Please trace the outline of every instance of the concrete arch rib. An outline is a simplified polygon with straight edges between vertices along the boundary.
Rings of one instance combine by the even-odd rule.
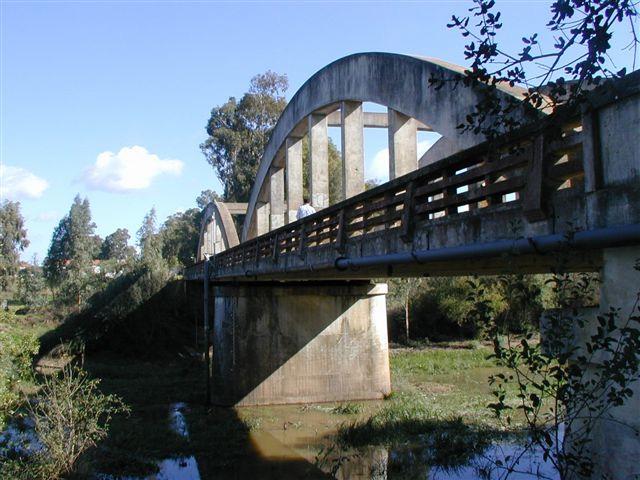
[[[197,253],[197,261],[202,261],[212,255],[233,247],[239,244],[239,239],[232,216],[224,203],[215,201],[208,204],[204,211],[201,223]]]
[[[251,193],[243,230],[243,242],[249,238],[258,200],[265,195],[264,191],[270,171],[279,152],[288,137],[305,122],[309,115],[343,101],[372,102],[382,105],[415,119],[431,127],[445,137],[454,138],[460,150],[475,145],[484,139],[478,135],[469,134],[461,135],[455,127],[464,122],[465,117],[481,99],[481,92],[450,81],[441,89],[432,88],[428,82],[433,75],[453,78],[462,74],[464,68],[436,59],[388,53],[361,53],[347,56],[328,65],[316,73],[296,92],[279,119],[264,152]],[[520,87],[498,86],[499,94],[505,98],[512,97],[521,98],[525,91]]]

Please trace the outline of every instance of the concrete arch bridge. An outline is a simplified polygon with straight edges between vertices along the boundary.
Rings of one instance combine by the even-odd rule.
[[[482,97],[482,91],[451,80],[436,90],[429,81],[434,77],[454,79],[464,74],[462,68],[438,60],[383,53],[364,53],[341,58],[313,75],[292,98],[278,122],[263,155],[248,205],[240,242],[227,240],[238,236],[219,204],[213,207],[223,239],[211,257],[185,270],[185,277],[214,300],[204,309],[212,320],[214,397],[218,403],[239,405],[379,398],[390,392],[386,321],[385,284],[372,284],[370,279],[396,276],[482,274],[553,271],[561,253],[565,267],[577,271],[601,271],[601,308],[620,307],[625,311],[634,306],[640,275],[632,266],[640,254],[640,71],[591,92],[580,108],[560,108],[555,112],[514,112],[526,126],[491,143],[472,133],[460,134],[457,128]],[[364,191],[364,128],[387,128],[389,143],[389,182]],[[604,427],[593,433],[604,459],[616,456],[616,468],[604,466],[616,479],[636,468],[626,458],[640,458],[638,440],[623,439],[619,430]],[[328,200],[328,127],[341,128],[342,200],[331,206]],[[295,221],[295,213],[303,200],[302,142],[306,138],[309,145],[309,192],[317,214]],[[417,154],[417,131],[436,131],[443,137],[420,159]],[[636,395],[619,415],[639,427],[640,395],[636,382]],[[523,95],[522,89],[499,87],[499,96],[505,103]],[[387,113],[365,111],[366,101],[386,106]]]

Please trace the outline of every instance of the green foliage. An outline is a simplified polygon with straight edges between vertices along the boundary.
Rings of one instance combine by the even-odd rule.
[[[140,257],[143,263],[151,265],[160,262],[162,258],[161,256],[162,242],[157,230],[156,210],[154,206],[145,216],[142,224],[137,233],[138,244],[140,248]]]
[[[100,259],[105,260],[113,260],[124,263],[129,261],[135,254],[135,249],[127,244],[130,238],[129,231],[126,229],[119,228],[111,234],[106,236],[100,248]]]
[[[489,326],[486,318],[495,319],[502,327],[503,331],[522,333],[536,327],[541,312],[556,305],[556,297],[549,282],[542,275],[504,275],[499,277],[441,277],[421,279],[409,279],[393,280],[389,282],[390,308],[399,307],[403,312],[402,338],[406,338],[407,318],[412,317],[411,328],[413,338],[426,337],[437,340],[456,338],[483,338]]]
[[[16,413],[23,400],[20,389],[23,384],[33,380],[32,369],[32,358],[38,352],[39,346],[38,341],[35,335],[15,332],[0,332],[0,432],[4,429],[8,420]]]
[[[27,237],[27,231],[24,225],[24,219],[20,212],[20,203],[4,200],[0,206],[0,289],[6,291],[12,282],[13,278],[18,270],[19,256],[19,252],[23,251],[29,244]]]
[[[592,291],[593,287],[589,285],[589,276],[556,275],[551,281],[555,291],[566,301],[565,307],[546,313],[544,321],[543,342],[533,343],[530,335],[516,342],[507,335],[506,341],[501,338],[503,326],[494,321],[491,333],[494,343],[494,359],[509,372],[492,375],[490,382],[494,387],[495,401],[488,407],[509,426],[513,407],[507,399],[506,390],[516,388],[518,401],[516,407],[526,420],[532,444],[540,447],[556,468],[561,478],[590,478],[594,470],[593,458],[590,453],[591,433],[599,422],[616,421],[609,415],[613,409],[622,405],[633,395],[630,385],[637,380],[640,369],[640,318],[637,300],[628,318],[621,318],[618,310],[613,308],[597,317],[597,328],[591,328],[588,321],[574,307],[566,308],[566,304],[575,305],[578,300],[578,294]],[[560,437],[559,425],[565,428],[565,442]],[[589,335],[576,335],[586,329]]]
[[[18,274],[17,289],[16,299],[21,303],[31,308],[36,308],[45,306],[48,302],[48,298],[46,290],[46,283],[41,268],[35,266],[31,266],[21,270]]]
[[[205,209],[207,205],[215,200],[222,201],[222,198],[214,191],[208,189],[202,191],[196,200],[197,207],[201,210]]]
[[[412,302],[416,293],[422,285],[424,279],[419,277],[415,278],[407,277],[409,278],[404,278],[390,279],[388,282],[389,286],[390,300],[393,303],[398,303],[402,308],[404,312],[404,335],[407,342],[410,340],[410,313]]]
[[[59,376],[45,377],[40,390],[30,408],[30,415],[34,422],[34,430],[43,448],[29,456],[10,461],[7,466],[1,467],[0,474],[6,468],[10,473],[22,472],[18,478],[47,480],[63,478],[77,469],[80,457],[107,436],[109,425],[114,415],[130,411],[120,398],[114,395],[105,395],[99,391],[99,380],[89,378],[86,372],[76,367],[66,366]]]
[[[425,279],[423,288],[416,294],[413,317],[417,319],[414,323],[414,330],[419,333],[428,332],[429,337],[433,338],[439,335],[443,338],[478,338],[482,336],[487,326],[485,322],[478,318],[475,307],[482,305],[492,317],[497,315],[506,308],[506,302],[496,287],[495,279],[488,277],[480,279],[474,279],[470,277],[440,277]],[[480,288],[473,288],[477,283]]]
[[[213,109],[206,130],[209,137],[199,146],[224,187],[224,200],[229,201],[247,201],[255,178],[258,166],[271,132],[286,104],[284,94],[288,87],[287,76],[268,71],[252,78],[249,90],[239,101],[232,97],[224,104]]]
[[[169,216],[161,228],[159,233],[162,246],[162,257],[169,262],[169,264],[183,267],[195,263],[195,257],[199,240],[199,232],[202,215],[201,211],[195,208]]]
[[[548,22],[546,22],[547,38],[537,33],[523,34],[521,51],[509,51],[501,41],[500,36],[503,20],[494,0],[474,0],[474,6],[469,9],[470,15],[464,16],[453,15],[448,27],[457,29],[469,42],[465,47],[465,58],[471,62],[465,76],[457,79],[437,77],[429,79],[434,86],[443,86],[446,81],[473,86],[483,92],[483,98],[466,117],[461,129],[494,138],[523,125],[518,114],[544,108],[551,110],[561,103],[578,103],[591,87],[601,82],[603,78],[624,76],[625,68],[618,71],[607,53],[611,46],[617,24],[627,20],[633,38],[630,46],[637,46],[638,41],[634,24],[637,20],[637,3],[632,1],[606,0],[556,0],[550,3]],[[528,86],[523,99],[510,98],[502,101],[497,94],[498,84],[513,86],[517,84]]]
[[[93,273],[93,258],[97,256],[98,240],[94,235],[95,225],[92,221],[90,207],[88,199],[83,200],[77,194],[69,212],[59,223],[54,231],[48,253],[43,266],[45,277],[53,287],[58,287],[58,293],[57,300],[64,305],[76,305],[78,310],[95,287],[96,278]]]

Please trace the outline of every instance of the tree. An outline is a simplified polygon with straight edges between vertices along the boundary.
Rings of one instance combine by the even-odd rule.
[[[103,242],[100,251],[100,259],[107,260],[115,260],[119,262],[125,262],[131,258],[132,258],[135,253],[135,249],[127,244],[130,238],[129,233],[127,229],[118,228],[116,231],[106,237]]]
[[[545,108],[552,111],[559,103],[574,103],[580,101],[586,92],[605,78],[622,76],[627,72],[624,68],[616,71],[612,61],[608,55],[616,24],[629,21],[632,38],[629,48],[633,49],[635,62],[638,43],[634,25],[637,15],[637,2],[630,0],[556,0],[550,3],[550,18],[546,26],[554,41],[551,47],[536,32],[522,37],[522,49],[518,52],[508,51],[498,40],[502,25],[501,12],[497,11],[495,0],[473,0],[474,6],[469,9],[470,15],[461,17],[453,15],[449,28],[456,28],[470,41],[465,47],[465,56],[471,63],[462,78],[432,77],[429,82],[440,88],[445,82],[461,83],[483,90],[484,98],[468,115],[465,123],[460,126],[461,130],[481,133],[491,139],[521,126],[523,122],[513,115],[524,107],[530,111]],[[521,85],[528,87],[523,101],[515,98],[501,102],[496,93],[498,84]]]
[[[77,194],[68,214],[62,218],[54,231],[48,253],[43,266],[46,279],[53,286],[65,286],[61,289],[65,303],[74,298],[79,308],[89,291],[93,278],[93,260],[96,247],[94,232],[96,225],[92,222],[90,207],[88,199],[82,199]]]
[[[161,259],[161,241],[158,234],[156,224],[156,211],[154,206],[145,216],[142,224],[137,233],[138,244],[140,248],[140,256],[143,262],[148,263]]]
[[[42,269],[34,264],[23,269],[18,273],[17,292],[17,300],[21,303],[29,307],[42,307],[47,303],[46,288],[45,281],[42,273]]]
[[[404,308],[405,338],[407,342],[410,340],[410,312],[411,302],[420,288],[423,282],[423,278],[417,277],[410,277],[406,278],[390,279],[389,283],[392,285],[392,296],[400,301]]]
[[[3,291],[7,290],[13,278],[18,270],[19,256],[19,252],[23,251],[29,244],[27,237],[27,231],[24,225],[24,219],[20,212],[20,203],[5,200],[0,207],[0,287]]]
[[[170,216],[166,220],[160,230],[160,235],[162,246],[162,257],[171,264],[176,265],[186,266],[195,262],[195,257],[199,239],[199,231],[202,215],[202,211],[196,208],[192,208],[184,212],[180,212]]]
[[[196,201],[198,208],[203,209],[209,204],[213,202],[214,200],[218,201],[222,201],[222,197],[221,197],[214,191],[207,189],[208,190],[203,190],[197,198]]]
[[[206,128],[208,137],[200,146],[207,160],[211,164],[224,187],[223,198],[227,201],[247,201],[263,151],[268,141],[270,134],[286,104],[284,94],[288,87],[287,76],[268,71],[252,78],[249,90],[238,102],[233,96],[224,104],[213,109]]]

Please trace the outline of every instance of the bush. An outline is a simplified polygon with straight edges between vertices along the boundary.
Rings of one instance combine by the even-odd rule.
[[[425,279],[413,296],[410,312],[412,338],[428,338],[436,341],[456,339],[474,339],[484,337],[488,327],[486,318],[495,319],[506,332],[522,333],[537,326],[540,315],[544,309],[554,307],[560,294],[553,291],[555,287],[542,275],[505,275],[498,277],[440,277]],[[390,301],[390,338],[403,338],[404,314],[398,307],[397,302]],[[393,295],[394,282],[390,282],[390,289]],[[479,312],[477,308],[482,308],[484,312]]]
[[[106,437],[110,421],[115,414],[129,411],[118,396],[102,394],[98,389],[99,381],[95,379],[89,379],[86,372],[76,367],[68,366],[63,369],[60,375],[45,379],[39,392],[30,407],[30,413],[34,423],[34,429],[42,448],[35,453],[5,462],[0,469],[1,478],[57,479],[75,471],[81,456],[101,440]]]
[[[8,420],[15,414],[21,403],[20,387],[23,383],[33,379],[32,368],[32,358],[38,351],[39,345],[35,335],[12,332],[1,332],[0,337],[0,432],[4,429]]]
[[[473,310],[476,305],[476,299],[481,298],[493,317],[506,308],[506,301],[497,289],[495,280],[488,278],[474,280],[470,277],[441,277],[428,279],[425,283],[422,291],[418,293],[412,310],[414,337],[428,337],[435,340],[442,340],[456,338],[480,338],[487,326],[477,320]],[[476,288],[477,284],[481,289]]]

